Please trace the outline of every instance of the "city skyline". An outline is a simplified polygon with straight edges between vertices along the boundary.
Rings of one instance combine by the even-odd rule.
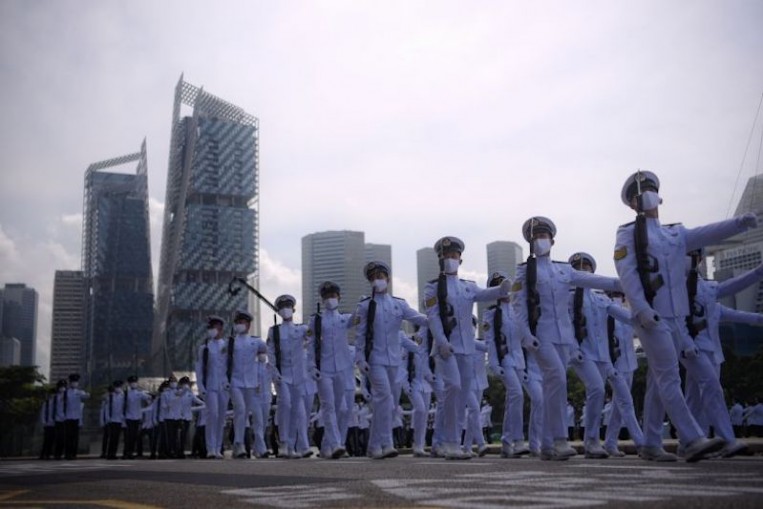
[[[746,153],[748,139],[759,139],[760,125],[751,132],[761,94],[763,36],[756,21],[763,18],[763,5],[755,2],[695,2],[689,10],[685,5],[651,1],[631,5],[579,2],[574,5],[477,1],[473,4],[409,2],[380,5],[336,3],[288,5],[225,1],[212,8],[201,2],[116,4],[12,1],[0,3],[0,61],[5,71],[0,151],[0,282],[22,281],[39,291],[38,362],[45,371],[49,358],[54,270],[80,270],[82,210],[81,171],[89,162],[129,151],[136,139],[147,138],[153,271],[157,275],[170,141],[172,89],[179,74],[256,114],[262,121],[261,157],[260,288],[266,296],[300,292],[300,239],[309,232],[345,229],[365,232],[367,242],[392,245],[395,293],[412,303],[416,298],[416,250],[444,235],[456,235],[466,242],[462,276],[482,282],[487,272],[482,248],[493,239],[520,240],[521,223],[537,213],[554,219],[560,231],[552,255],[560,260],[581,249],[596,256],[601,274],[613,275],[612,251],[616,226],[633,220],[633,213],[619,202],[620,188],[627,175],[638,168],[655,170],[662,181],[662,220],[694,226],[729,217],[748,176],[757,174],[755,145]]]

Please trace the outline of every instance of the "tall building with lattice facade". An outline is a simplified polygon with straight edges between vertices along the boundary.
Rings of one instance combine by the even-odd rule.
[[[22,283],[9,283],[0,292],[0,337],[15,338],[19,341],[20,349],[20,357],[19,364],[23,366],[36,366],[36,349],[38,292]]]
[[[154,290],[150,253],[150,244],[146,144],[144,139],[139,152],[92,164],[86,169],[83,215],[82,270],[86,287],[86,317],[84,351],[84,373],[92,386],[108,384],[115,379],[123,379],[131,374],[145,374],[150,352],[153,321]],[[120,173],[106,170],[135,164],[134,173]]]
[[[433,247],[424,247],[416,251],[417,263],[417,279],[418,301],[418,308],[420,312],[425,312],[423,302],[425,289],[428,282],[438,277],[440,271],[438,257]]]
[[[229,282],[236,276],[256,283],[258,270],[259,131],[257,118],[242,109],[184,81],[182,75],[176,87],[173,113],[157,298],[157,312],[152,351],[155,372],[165,375],[172,370],[188,370],[193,368],[196,346],[205,335],[207,314],[221,315],[229,323],[236,309],[247,308],[247,296],[244,291],[232,296],[228,291]],[[180,115],[183,107],[189,112]]]

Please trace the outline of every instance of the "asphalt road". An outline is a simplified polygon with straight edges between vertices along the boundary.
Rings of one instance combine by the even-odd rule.
[[[622,459],[588,460],[579,457],[560,463],[527,458],[509,460],[489,455],[467,461],[450,461],[406,456],[385,460],[350,458],[338,460],[307,459],[301,460],[120,460],[82,459],[75,461],[8,460],[0,462],[0,507],[37,507],[44,508],[97,507],[127,509],[156,507],[185,509],[201,507],[251,508],[362,507],[443,507],[476,509],[497,507],[560,508],[571,507],[722,508],[763,508],[763,457],[755,456],[695,463],[654,464],[631,456]]]

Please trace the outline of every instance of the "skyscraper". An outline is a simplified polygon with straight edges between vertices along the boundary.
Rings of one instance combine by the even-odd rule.
[[[16,283],[14,284],[6,284],[1,294],[2,315],[2,332],[1,336],[7,338],[16,338],[20,344],[20,366],[36,366],[36,335],[38,295],[34,289],[28,287],[24,284]]]
[[[439,263],[435,250],[431,247],[424,247],[416,251],[417,261],[417,276],[418,298],[418,308],[421,313],[426,312],[423,305],[424,293],[427,283],[431,280],[437,278],[440,272]]]
[[[368,294],[368,286],[363,275],[363,267],[366,262],[366,254],[363,232],[347,231],[325,231],[307,235],[302,238],[302,312],[303,320],[316,311],[316,305],[320,300],[317,289],[324,281],[333,281],[341,287],[340,312],[353,313],[362,295]]]
[[[150,248],[146,144],[144,139],[139,152],[92,164],[86,169],[84,194],[82,271],[86,286],[85,369],[93,386],[106,384],[117,378],[123,379],[133,373],[145,374],[143,367],[149,358],[153,318],[153,280],[150,255]],[[102,170],[137,163],[134,173],[107,172]]]
[[[58,380],[66,377],[71,373],[82,372],[84,367],[85,337],[86,286],[83,271],[55,271],[53,303],[51,340],[50,381],[54,383]]]
[[[487,273],[489,278],[492,273],[498,271],[506,272],[512,280],[516,274],[516,268],[518,264],[522,262],[522,249],[519,244],[512,241],[494,241],[486,245],[487,259]],[[478,319],[482,319],[483,311],[493,303],[487,302],[480,302],[477,304],[478,314]],[[480,286],[486,285],[487,281],[477,281]]]
[[[365,243],[365,263],[372,261],[381,261],[387,264],[392,271],[392,245],[384,244]],[[388,291],[390,294],[394,294],[392,279],[391,277],[388,284]],[[365,274],[360,274],[363,279]],[[366,283],[366,288],[368,288],[368,283]]]
[[[181,75],[175,91],[159,275],[156,324],[154,329],[153,352],[154,368],[157,374],[166,374],[171,370],[188,370],[193,367],[196,345],[205,336],[207,314],[217,314],[229,321],[236,309],[247,308],[247,293],[242,291],[233,297],[228,291],[229,282],[236,277],[255,281],[258,270],[259,198],[258,119],[238,107],[184,81]],[[180,116],[183,105],[191,109],[188,115]]]

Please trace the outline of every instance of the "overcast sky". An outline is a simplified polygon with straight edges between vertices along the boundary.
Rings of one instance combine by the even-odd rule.
[[[147,137],[154,273],[157,277],[174,87],[183,72],[187,81],[238,105],[260,119],[262,290],[268,297],[287,292],[301,298],[301,237],[309,233],[332,229],[364,230],[367,242],[392,244],[396,293],[416,304],[415,251],[450,233],[465,240],[463,273],[485,284],[486,244],[497,239],[521,241],[520,226],[529,215],[542,214],[555,220],[559,230],[553,256],[562,260],[578,249],[596,256],[601,274],[615,274],[611,257],[616,227],[633,219],[618,197],[624,179],[638,168],[654,170],[662,178],[663,220],[693,226],[725,218],[748,178],[757,173],[757,134],[745,159],[745,150],[763,89],[763,1],[505,1],[265,2],[3,0],[0,5],[0,282],[25,282],[40,292],[37,363],[48,373],[53,281],[55,269],[79,269],[84,171],[90,163],[137,151]]]

